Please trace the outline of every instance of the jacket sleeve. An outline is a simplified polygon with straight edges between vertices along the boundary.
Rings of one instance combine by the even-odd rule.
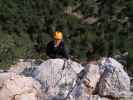
[[[46,52],[47,56],[48,56],[53,58],[54,56],[52,52],[51,45],[52,45],[51,42],[47,44]]]
[[[67,49],[64,44],[63,42],[63,54],[65,58],[69,59],[69,54]]]

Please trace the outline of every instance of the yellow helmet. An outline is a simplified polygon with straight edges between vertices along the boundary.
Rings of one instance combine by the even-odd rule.
[[[58,31],[57,31],[55,32],[54,33],[54,39],[61,40],[63,39],[63,33]]]

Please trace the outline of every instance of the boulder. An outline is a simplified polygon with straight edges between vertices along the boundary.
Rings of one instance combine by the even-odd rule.
[[[80,84],[76,86],[73,90],[72,94],[74,99],[72,100],[81,100],[78,98],[83,98],[83,100],[92,100],[96,98],[94,95],[96,94],[100,96],[98,100],[105,100],[110,98],[111,99],[119,98],[119,100],[123,100],[125,98],[131,100],[128,98],[131,98],[130,93],[130,80],[128,75],[124,70],[122,65],[114,59],[112,58],[103,58],[100,65],[99,66],[94,64],[88,64],[85,68],[86,73],[84,78],[81,80]],[[91,99],[88,99],[89,98]]]
[[[31,78],[30,77],[26,77],[18,75],[14,73],[0,73],[0,100],[39,100],[39,99],[41,96],[41,91],[40,87],[41,87],[39,83]]]
[[[110,99],[105,97],[101,97],[98,95],[91,95],[88,97],[89,98],[85,100],[112,100]],[[80,100],[84,100],[86,99],[82,99]]]
[[[8,71],[9,72],[13,72],[19,74],[23,72],[23,70],[27,68],[27,69],[32,67],[33,65],[33,61],[32,60],[30,61],[25,61],[22,59],[21,59],[14,65],[12,65]]]
[[[50,100],[61,99],[65,98],[73,86],[73,84],[77,79],[77,74],[80,73],[81,70],[83,70],[83,67],[79,64],[73,61],[71,61],[60,59],[50,59],[44,62],[39,66],[37,66],[33,72],[32,74],[31,72],[31,75],[32,77],[40,82],[42,86],[44,93],[47,94],[45,98],[46,100]],[[28,72],[23,72],[26,73]]]
[[[76,83],[78,83],[73,90],[71,94],[73,99],[74,100],[96,100],[94,99],[96,98],[92,96],[95,92],[96,91],[96,87],[99,81],[100,77],[99,66],[94,64],[88,64],[84,67],[86,68],[83,70],[86,70],[82,72],[84,73],[85,73],[83,78]],[[101,100],[102,99],[95,99],[97,100]],[[80,72],[81,75],[83,73],[81,72]]]
[[[33,79],[37,81],[41,84],[41,90],[43,94],[43,98],[37,99],[40,100],[67,100],[66,98],[69,94],[70,100],[111,100],[108,98],[116,98],[127,97],[129,93],[130,87],[130,80],[127,74],[124,70],[122,65],[115,60],[111,58],[103,58],[100,65],[98,64],[87,64],[86,66],[82,67],[80,64],[70,60],[58,59],[50,59],[45,61],[44,60],[42,64],[38,65],[33,64],[35,62],[32,62],[32,64],[26,62],[20,62],[20,65],[24,65],[20,68],[18,64],[16,68],[12,68],[8,71],[10,72],[14,72],[23,76],[19,76],[22,77],[26,76],[25,78],[33,77],[30,79],[33,80]],[[16,95],[13,100],[34,100],[34,92],[29,93],[26,92],[20,95]],[[1,76],[5,78],[0,78],[0,86],[2,81],[1,80],[10,79],[9,75],[5,76]]]
[[[87,71],[86,76],[84,78],[85,81],[84,82],[87,87],[88,87],[89,91],[87,92],[91,92],[88,94],[92,94],[95,90],[96,92],[96,87],[98,82],[99,82],[100,77],[100,73],[99,66],[96,64],[89,64],[87,65],[85,70]]]
[[[103,72],[101,76],[99,81],[98,88],[99,89],[98,92],[100,96],[105,96],[117,98],[120,98],[129,96],[130,92],[129,93],[130,89],[130,79],[128,75],[124,70],[122,65],[114,59],[112,58],[103,58],[102,63],[102,67],[101,67]]]

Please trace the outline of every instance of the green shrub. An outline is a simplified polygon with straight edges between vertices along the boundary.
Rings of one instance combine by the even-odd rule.
[[[32,50],[33,46],[33,45],[27,34],[20,34],[19,36],[14,34],[12,35],[13,34],[8,34],[0,33],[0,68],[5,68],[9,66],[10,64],[15,63],[16,60],[20,58],[25,58],[31,55]]]

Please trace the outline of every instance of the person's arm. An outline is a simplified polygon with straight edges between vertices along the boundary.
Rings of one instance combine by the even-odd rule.
[[[68,53],[68,49],[67,51],[65,47],[64,50],[64,54],[65,58],[69,59],[70,58]]]
[[[47,56],[52,57],[50,58],[54,58],[54,56],[52,52],[52,47],[51,49],[52,42],[51,42],[47,44],[46,52]]]
[[[62,43],[63,47],[63,54],[64,58],[65,58],[69,59],[70,58],[69,55],[68,51],[64,44],[65,43]]]

